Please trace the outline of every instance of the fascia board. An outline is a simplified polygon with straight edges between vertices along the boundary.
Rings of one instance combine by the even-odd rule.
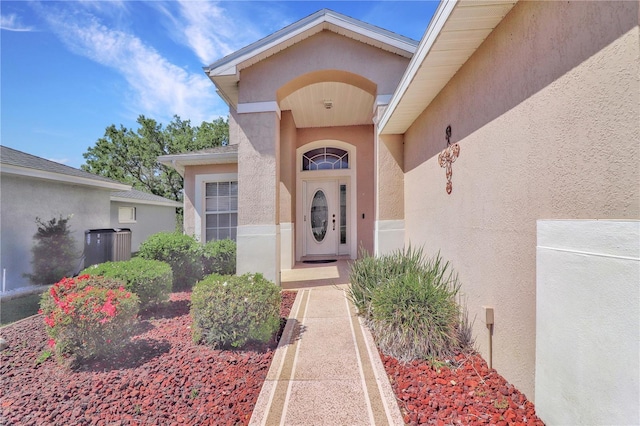
[[[184,177],[185,167],[192,165],[223,164],[238,163],[238,157],[237,153],[216,153],[214,154],[189,154],[167,155],[158,157],[158,161],[163,165],[174,168],[182,177]]]
[[[245,53],[218,67],[208,70],[209,75],[212,77],[224,75],[237,75],[237,65],[278,45],[289,40],[306,31],[324,22],[324,17],[320,16],[305,24],[295,28],[290,29],[288,32],[255,49],[251,49]]]
[[[351,22],[331,13],[327,13],[318,16],[307,23],[299,22],[299,26],[292,28],[286,33],[255,49],[250,50],[226,63],[222,64],[215,68],[210,68],[207,70],[209,77],[224,76],[238,75],[237,66],[243,62],[293,38],[315,27],[329,23],[380,42],[406,51],[412,54],[416,51],[416,46],[412,44],[391,36],[379,33]]]
[[[327,15],[326,22],[335,25],[377,41],[384,44],[400,49],[412,54],[415,53],[417,46],[394,37],[380,33],[345,20],[335,15]]]
[[[170,207],[183,207],[182,203],[171,201],[162,202],[158,201],[144,200],[140,200],[132,198],[121,197],[111,196],[110,199],[113,202],[119,202],[131,204],[140,204],[161,206]]]
[[[8,174],[53,181],[77,185],[93,187],[104,189],[124,191],[131,190],[131,186],[115,182],[111,183],[109,182],[69,175],[33,169],[10,165],[4,164],[0,166],[0,172]]]
[[[395,110],[410,86],[428,53],[429,53],[437,38],[453,11],[459,0],[451,0],[449,1],[442,1],[438,7],[431,22],[425,33],[424,37],[418,46],[416,53],[410,62],[405,73],[400,82],[389,103],[389,107],[384,112],[380,122],[379,130],[379,134],[384,134],[384,130]]]

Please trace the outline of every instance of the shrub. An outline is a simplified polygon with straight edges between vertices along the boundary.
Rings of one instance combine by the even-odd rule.
[[[82,274],[88,274],[92,276],[102,276],[110,278],[114,278],[125,282],[125,289],[136,294],[140,301],[140,309],[146,309],[167,302],[171,293],[173,277],[172,270],[169,264],[160,261],[145,259],[137,257],[127,261],[113,262],[108,262],[91,266],[82,271]]]
[[[361,316],[367,319],[371,319],[371,300],[373,293],[376,288],[390,279],[412,272],[421,270],[423,261],[423,253],[422,249],[412,249],[410,245],[407,250],[399,250],[387,255],[379,257],[374,257],[364,250],[360,249],[360,259],[352,263],[350,269],[350,286],[348,290],[348,295]]]
[[[176,233],[163,232],[150,236],[140,247],[138,257],[166,262],[170,265],[173,272],[173,291],[189,289],[199,280],[203,277],[202,258],[202,249],[200,244],[192,237],[182,234]]]
[[[369,325],[376,342],[382,352],[402,360],[422,359],[432,357],[440,358],[450,356],[460,350],[471,349],[467,346],[472,344],[469,321],[465,313],[455,301],[460,287],[457,277],[448,263],[443,261],[439,254],[428,260],[424,260],[422,250],[409,249],[405,251],[399,251],[376,259],[367,255],[353,264],[351,270],[351,284],[348,295]]]
[[[213,274],[206,277],[195,286],[191,299],[191,316],[193,320],[192,332],[194,342],[222,348],[236,348],[244,346],[248,341],[268,342],[279,328],[279,311],[281,300],[279,288],[260,274],[247,274],[240,276],[225,276]]]
[[[111,279],[90,277],[89,275],[83,275],[76,278],[65,278],[54,285],[42,296],[41,309],[50,339],[49,344],[54,347],[58,354],[71,353],[83,358],[104,357],[118,352],[127,342],[137,323],[138,299],[136,295],[125,290],[121,281]]]
[[[203,246],[203,265],[204,275],[208,275],[213,273],[223,275],[232,275],[236,273],[236,244],[233,240],[227,239],[211,241]]]
[[[61,215],[59,218],[53,218],[47,222],[43,222],[40,218],[36,217],[37,232],[33,235],[34,243],[32,250],[33,257],[31,262],[33,266],[33,274],[23,274],[34,284],[51,284],[58,281],[67,275],[72,275],[77,262],[80,258],[80,254],[77,250],[75,241],[71,235],[71,231],[68,225],[71,215],[64,219]]]

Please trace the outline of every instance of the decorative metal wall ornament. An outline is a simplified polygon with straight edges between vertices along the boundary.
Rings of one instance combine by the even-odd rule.
[[[446,176],[447,180],[446,189],[447,194],[451,194],[452,190],[452,184],[451,180],[452,176],[452,165],[458,157],[460,152],[460,147],[458,143],[450,144],[451,132],[451,126],[449,125],[446,129],[447,146],[438,156],[438,162],[441,167],[445,168],[446,172]]]

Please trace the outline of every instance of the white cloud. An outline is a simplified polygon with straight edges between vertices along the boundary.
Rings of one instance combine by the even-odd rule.
[[[35,30],[31,27],[21,24],[20,19],[16,14],[10,14],[8,15],[4,15],[0,16],[0,29],[4,30],[20,32],[25,32],[31,31]]]
[[[69,49],[76,53],[117,71],[127,82],[131,90],[126,95],[130,103],[129,107],[134,114],[142,113],[157,119],[168,121],[175,113],[185,119],[191,119],[196,125],[205,120],[209,120],[224,111],[212,111],[218,100],[214,87],[203,73],[193,74],[171,63],[156,50],[133,34],[122,30],[107,27],[96,16],[83,11],[75,10],[71,12],[67,10],[54,13],[49,7],[44,15],[53,30]]]
[[[202,65],[207,65],[262,37],[264,29],[259,26],[254,16],[263,16],[255,9],[259,7],[256,3],[251,3],[251,11],[248,7],[249,3],[242,3],[238,6],[232,2],[216,2],[196,0],[178,0],[180,1],[166,3],[155,2],[149,3],[165,16],[165,26],[172,37],[175,41],[189,48],[199,59]]]

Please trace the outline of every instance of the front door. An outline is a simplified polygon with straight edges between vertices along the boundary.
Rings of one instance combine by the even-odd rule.
[[[340,232],[339,214],[338,185],[338,181],[328,180],[322,180],[318,181],[306,181],[304,222],[306,255],[334,255],[338,254],[338,236]]]

